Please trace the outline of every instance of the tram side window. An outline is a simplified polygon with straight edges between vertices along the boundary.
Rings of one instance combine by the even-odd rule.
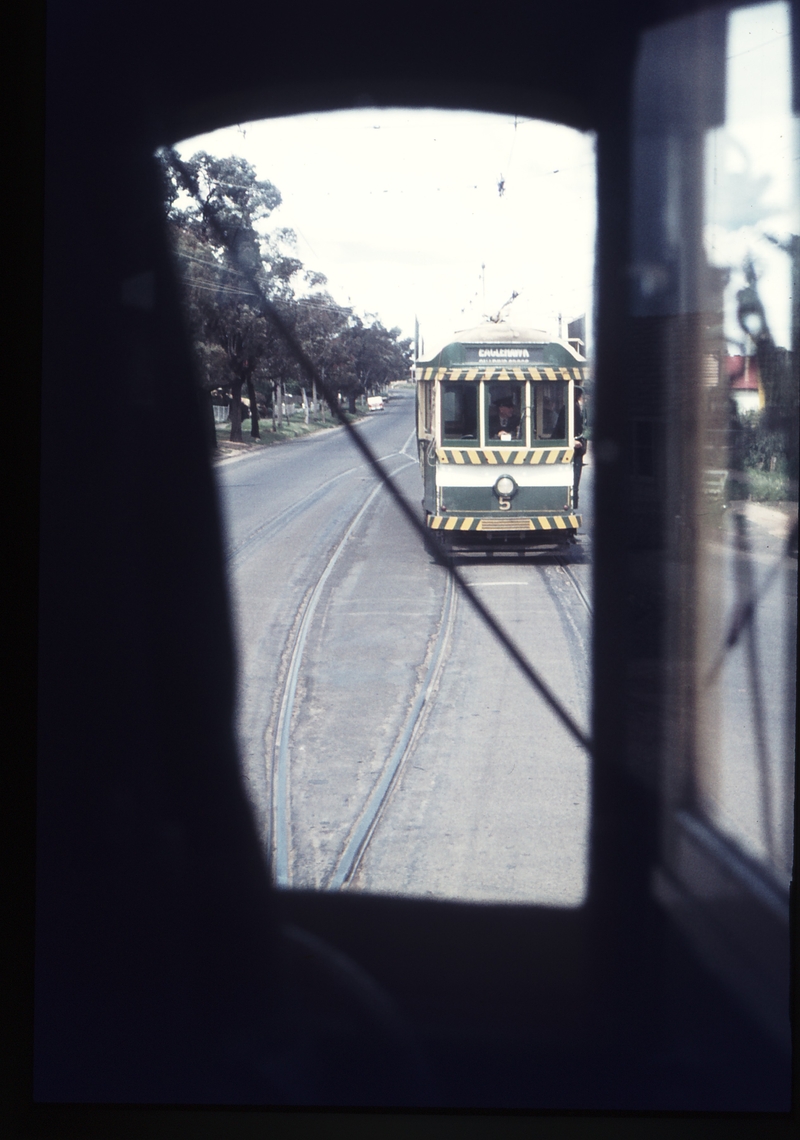
[[[426,434],[432,431],[433,418],[432,413],[432,384],[426,383],[423,387],[423,424]]]
[[[431,434],[432,430],[432,389],[433,385],[430,383],[418,382],[417,393],[418,413],[420,432],[426,436]]]
[[[478,423],[478,388],[459,383],[459,385],[442,385],[442,440],[447,441],[476,440]]]
[[[542,381],[533,384],[533,438],[539,440],[548,439],[566,440],[567,432],[566,398],[568,386],[565,382]]]

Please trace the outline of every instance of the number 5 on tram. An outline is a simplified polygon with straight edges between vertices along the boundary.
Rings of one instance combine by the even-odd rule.
[[[418,454],[423,478],[425,522],[454,550],[517,549],[570,542],[582,522],[576,511],[574,459],[576,436],[583,428],[576,420],[576,389],[587,377],[587,361],[568,342],[551,338],[544,331],[491,323],[462,332],[432,358],[416,361]]]

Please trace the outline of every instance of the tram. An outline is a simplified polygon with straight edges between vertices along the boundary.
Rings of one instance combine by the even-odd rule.
[[[573,500],[575,429],[575,389],[587,379],[587,362],[569,342],[553,338],[541,330],[489,322],[463,331],[432,358],[416,362],[418,453],[424,488],[423,506],[427,526],[438,532],[449,549],[486,550],[569,543],[582,523]]]

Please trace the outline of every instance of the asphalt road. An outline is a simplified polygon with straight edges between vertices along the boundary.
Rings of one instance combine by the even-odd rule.
[[[587,758],[457,591],[449,599],[448,574],[436,564],[340,428],[218,466],[217,473],[225,524],[240,670],[238,728],[245,780],[278,883],[284,886],[348,889],[443,898],[579,905],[585,893],[589,795]],[[585,535],[570,566],[551,554],[465,563],[466,577],[582,727],[589,727],[590,541]],[[358,427],[419,515],[422,487],[416,456],[413,391],[407,389]],[[588,467],[581,490],[584,514],[591,511],[591,474]]]
[[[448,575],[433,559],[342,430],[338,428],[218,466],[240,663],[238,732],[246,783],[277,881],[282,886],[361,890],[443,898],[579,905],[585,892],[589,794],[587,759],[457,590],[448,601]],[[710,530],[705,564],[710,580],[706,671],[718,656],[722,664],[707,691],[699,808],[718,827],[784,881],[791,868],[795,681],[787,615],[797,595],[797,566],[783,551],[790,518],[759,504],[737,504],[722,527]],[[461,561],[466,578],[584,730],[589,728],[590,676],[591,538],[584,533],[569,565],[553,554]],[[413,392],[406,389],[358,428],[418,514],[422,487],[415,456]],[[723,654],[725,636],[744,598],[758,598],[753,627]],[[585,469],[580,497],[585,531],[592,530],[592,465]]]

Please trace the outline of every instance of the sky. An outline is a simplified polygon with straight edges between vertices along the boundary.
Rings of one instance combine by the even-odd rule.
[[[184,158],[201,149],[220,156],[238,153],[279,189],[284,201],[270,218],[270,228],[287,225],[297,233],[297,254],[307,268],[325,273],[334,300],[412,336],[417,317],[427,356],[452,339],[452,334],[497,313],[516,291],[518,297],[505,311],[509,319],[557,334],[559,313],[565,337],[567,321],[586,313],[590,352],[595,216],[594,136],[543,121],[469,112],[368,108],[239,124],[177,145]],[[776,342],[788,346],[790,335],[790,270],[788,257],[763,236],[797,233],[798,129],[790,114],[789,13],[785,2],[737,10],[729,20],[726,124],[707,137],[706,249],[711,263],[732,269],[726,296],[726,331],[736,352],[735,291],[743,286],[742,261],[751,253],[761,276],[759,285]]]
[[[376,313],[387,327],[399,327],[412,338],[416,316],[428,354],[452,339],[452,333],[497,312],[515,291],[520,295],[506,311],[516,321],[557,333],[560,312],[566,337],[566,322],[590,310],[595,220],[594,138],[559,125],[505,116],[432,110],[360,109],[243,124],[184,142],[176,148],[186,158],[201,148],[218,155],[240,154],[281,191],[283,202],[270,218],[270,224],[292,227],[298,235],[297,252],[305,266],[325,273],[332,298],[362,314]]]
[[[769,234],[781,239],[800,232],[797,207],[800,172],[798,161],[800,134],[791,114],[790,18],[787,3],[771,3],[741,9],[730,14],[727,51],[726,125],[709,133],[706,150],[706,251],[711,264],[732,269],[725,295],[725,328],[731,354],[741,351],[734,342],[743,338],[736,316],[736,292],[745,285],[742,263],[750,254],[760,276],[758,286],[772,334],[778,344],[789,348],[791,335],[791,269],[789,257],[763,235]]]

